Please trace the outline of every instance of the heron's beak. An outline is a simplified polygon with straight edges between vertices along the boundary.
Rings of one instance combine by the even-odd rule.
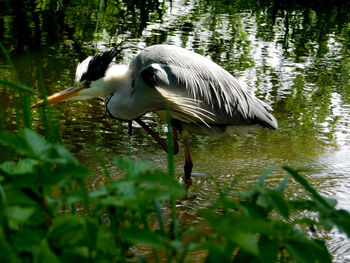
[[[63,101],[76,96],[80,93],[78,92],[84,88],[80,85],[78,86],[73,86],[62,91],[54,94],[48,97],[47,96],[47,100],[50,104],[60,102],[58,101]],[[36,106],[44,104],[44,100],[43,99],[32,105],[31,108],[35,108]]]

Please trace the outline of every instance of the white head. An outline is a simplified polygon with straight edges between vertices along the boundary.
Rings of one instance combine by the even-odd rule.
[[[110,50],[95,56],[86,58],[85,60],[78,64],[75,77],[74,86],[55,94],[51,95],[47,99],[50,103],[68,100],[84,100],[96,97],[105,97],[117,89],[118,81],[126,78],[127,76],[127,67],[115,65],[112,61],[116,55],[116,49]],[[43,99],[33,106],[44,103]]]

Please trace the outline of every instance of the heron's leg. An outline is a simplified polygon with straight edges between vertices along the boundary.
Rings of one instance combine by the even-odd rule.
[[[166,152],[168,152],[167,141],[164,139],[163,139],[156,133],[145,123],[140,119],[138,118],[134,120],[151,135],[161,146],[165,151]],[[173,140],[174,150],[174,154],[177,154],[179,150],[177,138],[177,133],[174,127],[173,129]]]
[[[167,152],[167,145],[166,140],[163,139],[156,133],[145,123],[140,119],[138,118],[134,120],[144,129],[160,144],[163,149]]]
[[[191,178],[191,174],[193,166],[192,160],[191,159],[189,147],[187,137],[183,137],[184,150],[185,154],[185,159],[184,172],[185,182],[187,189],[192,183]]]
[[[172,128],[172,132],[173,146],[173,150],[175,155],[179,152],[178,137],[177,129],[173,127]]]
[[[132,128],[133,128],[132,124],[132,120],[131,120],[129,121],[128,122],[128,132],[129,136],[132,136]]]

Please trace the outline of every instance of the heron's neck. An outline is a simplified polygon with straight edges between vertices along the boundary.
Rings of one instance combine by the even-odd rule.
[[[123,65],[113,65],[106,71],[105,76],[103,79],[104,84],[103,85],[105,90],[109,92],[109,94],[117,92],[121,92],[129,88],[129,85],[131,88],[131,74],[128,70],[128,67]]]
[[[121,89],[117,92],[111,95],[110,99],[106,101],[107,103],[106,107],[111,115],[116,118],[126,120],[131,120],[136,118],[144,114],[145,112],[142,106],[141,107],[142,102],[137,103],[134,96],[133,97],[131,84],[129,89],[125,88]]]
[[[114,88],[112,95],[107,102],[106,108],[110,114],[116,118],[127,120],[131,120],[137,118],[141,116],[147,112],[153,110],[154,107],[157,108],[158,102],[156,93],[156,89],[150,88],[146,85],[140,85],[140,79],[133,79],[133,77],[129,70],[123,67],[117,66],[112,66],[108,71],[105,78],[106,82],[109,82],[110,87]],[[133,83],[136,83],[134,88]],[[122,69],[124,68],[124,74]]]
[[[136,108],[132,106],[134,103],[132,97],[132,77],[126,66],[116,65],[112,65],[107,71],[104,78],[104,89],[109,91],[112,97],[105,103],[107,103],[106,107],[108,110],[114,117],[122,119],[130,119],[130,116],[134,116],[133,109]]]
[[[107,70],[105,74],[105,79],[110,81],[113,82],[122,82],[130,77],[131,74],[127,65],[122,65],[112,64]]]

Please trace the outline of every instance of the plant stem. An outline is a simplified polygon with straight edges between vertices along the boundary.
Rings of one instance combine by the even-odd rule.
[[[38,174],[38,179],[39,191],[41,199],[42,204],[44,208],[45,214],[45,222],[47,227],[49,228],[51,224],[50,216],[47,210],[47,204],[44,193],[43,189],[42,176],[42,167],[41,163],[39,163]]]

